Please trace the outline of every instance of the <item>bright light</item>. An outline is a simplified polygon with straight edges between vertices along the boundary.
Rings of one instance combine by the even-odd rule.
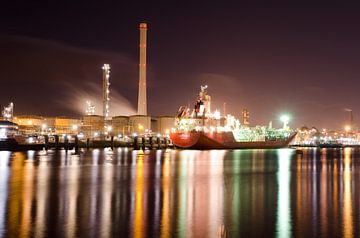
[[[35,141],[33,137],[29,137],[28,139],[28,143],[32,144],[32,143],[36,142]]]
[[[94,115],[95,113],[95,106],[93,105],[91,101],[86,101],[87,106],[86,110],[86,114],[89,115]]]
[[[348,125],[346,125],[344,129],[345,129],[346,132],[349,132],[351,129],[352,128]]]
[[[165,131],[165,135],[166,133],[168,135],[170,132],[169,128],[168,130],[167,128]]]
[[[98,132],[94,132],[94,137],[96,137],[100,134]]]
[[[46,124],[42,124],[41,128],[42,126],[42,130],[44,130],[48,127],[47,126]]]
[[[107,129],[108,132],[112,131],[112,126],[108,126]]]
[[[221,115],[219,111],[217,109],[214,113],[214,116],[216,120],[219,120],[221,117]]]
[[[28,120],[28,125],[32,125],[32,120]]]
[[[6,129],[5,128],[1,128],[0,131],[0,139],[4,139],[7,138],[6,133]]]
[[[133,137],[136,137],[137,135],[137,133],[133,133]]]
[[[78,125],[74,124],[73,126],[72,124],[72,130],[78,130]]]
[[[141,124],[139,124],[138,127],[139,130],[143,130],[144,128],[145,127]]]
[[[291,118],[287,115],[282,115],[280,118],[280,120],[284,123],[288,123],[290,119]]]
[[[281,116],[280,119],[283,123],[283,129],[286,129],[288,126],[288,124],[290,120],[290,116],[285,114]]]

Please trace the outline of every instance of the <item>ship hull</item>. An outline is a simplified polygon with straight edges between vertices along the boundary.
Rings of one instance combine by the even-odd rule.
[[[195,132],[177,132],[169,134],[173,144],[177,147],[187,149],[244,149],[272,149],[288,147],[290,143],[296,134],[292,135],[286,139],[282,140],[266,141],[242,142],[237,142],[234,138],[232,132],[213,133]]]

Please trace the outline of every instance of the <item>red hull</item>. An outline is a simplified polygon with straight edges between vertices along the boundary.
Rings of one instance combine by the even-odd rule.
[[[174,145],[181,148],[198,149],[255,149],[278,148],[282,148],[287,147],[296,134],[291,135],[290,137],[285,140],[270,141],[256,142],[237,142],[234,138],[232,132],[213,133],[195,132],[177,132],[175,133],[171,133],[170,137]]]

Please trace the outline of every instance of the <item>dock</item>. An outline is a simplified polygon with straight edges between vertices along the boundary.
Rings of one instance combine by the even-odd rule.
[[[68,150],[77,150],[81,148],[114,148],[123,147],[132,148],[136,150],[153,149],[161,149],[172,148],[174,147],[171,141],[168,137],[156,136],[138,136],[131,138],[130,137],[126,140],[116,140],[113,136],[108,138],[95,139],[93,138],[79,139],[78,136],[62,136],[56,135],[48,136],[46,135],[38,141],[33,143],[17,143],[13,141],[0,142],[0,150],[16,151],[39,150],[46,150],[50,149],[61,150],[61,149]]]

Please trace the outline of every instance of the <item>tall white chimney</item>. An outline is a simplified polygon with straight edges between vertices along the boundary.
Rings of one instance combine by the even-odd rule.
[[[146,52],[147,32],[147,24],[145,23],[140,23],[139,27],[140,33],[140,46],[139,44],[140,52],[139,73],[139,83],[138,102],[138,115],[147,115],[147,106],[146,85]]]

